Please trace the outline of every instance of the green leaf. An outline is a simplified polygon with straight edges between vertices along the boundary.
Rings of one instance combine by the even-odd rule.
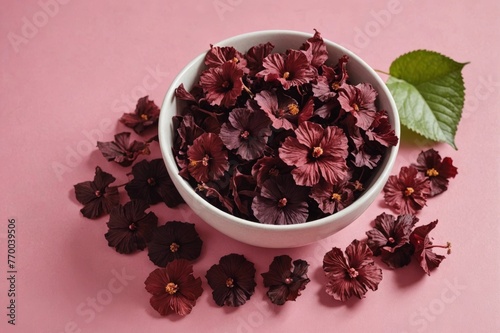
[[[400,56],[391,64],[389,72],[390,76],[386,83],[393,96],[399,111],[401,123],[410,129],[425,137],[434,141],[446,142],[456,149],[455,136],[464,105],[464,84],[461,71],[467,63],[459,63],[439,53],[425,50],[417,50]]]

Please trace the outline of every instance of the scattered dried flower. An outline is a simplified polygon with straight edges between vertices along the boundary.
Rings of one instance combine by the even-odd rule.
[[[143,160],[135,164],[132,168],[133,179],[125,186],[126,191],[131,199],[140,199],[145,201],[149,204],[155,204],[163,201],[168,207],[175,207],[184,201],[175,187],[166,169],[163,159],[155,159],[150,161]]]
[[[109,246],[115,248],[117,252],[125,254],[133,253],[138,250],[144,250],[147,244],[151,239],[153,232],[157,226],[157,216],[152,212],[145,213],[145,210],[149,208],[148,204],[140,200],[133,200],[123,205],[119,205],[111,209],[109,223],[107,221],[108,231],[105,235]]]
[[[366,243],[354,240],[346,249],[345,253],[347,257],[345,257],[341,250],[335,247],[330,251],[325,254],[323,261],[323,269],[328,279],[326,287],[326,293],[335,299],[341,301],[345,301],[351,297],[356,296],[362,299],[369,288],[374,291],[378,289],[378,285],[382,279],[382,271],[374,262],[372,258],[372,252]]]
[[[457,168],[453,165],[453,161],[449,156],[442,159],[439,153],[433,149],[429,149],[429,150],[421,152],[418,156],[416,164],[412,164],[417,170],[425,175],[430,181],[430,188],[431,190],[429,196],[432,197],[447,190],[449,181],[448,178],[454,178],[457,174]]]
[[[91,219],[97,218],[104,214],[108,214],[114,206],[119,205],[119,193],[117,187],[108,186],[116,180],[111,174],[104,172],[98,165],[95,170],[94,181],[87,181],[76,184],[74,187],[76,198],[84,207],[80,210],[84,217]]]
[[[417,217],[408,214],[400,215],[396,218],[392,215],[383,213],[375,218],[375,228],[365,233],[368,237],[367,244],[373,252],[375,256],[382,255],[382,261],[392,268],[399,268],[407,265],[411,262],[411,258],[414,250],[413,246],[409,243],[410,235],[414,226],[418,221]]]
[[[159,118],[160,110],[158,106],[151,100],[149,100],[149,96],[144,96],[138,100],[134,113],[125,113],[119,120],[128,127],[133,128],[134,131],[139,134],[143,132],[147,128],[157,124]]]
[[[135,140],[130,143],[130,132],[123,132],[117,134],[114,136],[115,140],[110,142],[102,142],[98,141],[97,146],[100,151],[105,158],[109,161],[113,161],[119,164],[124,167],[129,166],[135,161],[138,156],[143,155],[150,155],[149,145],[143,142],[139,142]]]
[[[305,289],[310,280],[307,275],[309,264],[303,260],[294,260],[292,266],[292,259],[287,255],[275,256],[269,267],[269,271],[261,274],[264,282],[264,286],[268,288],[267,295],[273,304],[282,305],[287,301],[295,301],[297,297],[301,295],[301,291]]]
[[[451,252],[451,243],[448,242],[446,246],[438,245],[433,245],[428,234],[434,229],[438,222],[438,219],[426,225],[420,226],[415,229],[410,236],[410,243],[414,246],[415,250],[415,256],[419,259],[419,263],[422,268],[424,272],[430,275],[430,270],[436,268],[440,265],[441,261],[445,259],[445,256],[436,254],[431,250],[434,248],[442,248],[447,249],[447,253],[450,254]]]
[[[243,305],[253,294],[256,286],[255,277],[255,268],[253,263],[249,261],[242,255],[232,253],[221,258],[218,264],[213,265],[206,273],[206,278],[210,286],[213,290],[212,295],[216,304],[220,306],[230,306],[235,307]]]
[[[166,268],[158,268],[153,271],[144,282],[146,290],[152,295],[150,302],[151,306],[163,316],[174,314],[184,316],[191,313],[192,309],[196,304],[196,300],[200,297],[203,291],[201,278],[195,278],[193,274],[193,268],[189,261],[182,259],[177,259],[167,265]]]
[[[400,171],[399,176],[391,175],[383,189],[385,202],[395,210],[399,214],[414,214],[425,206],[426,200],[430,193],[430,181],[419,173],[417,169],[411,166],[409,167],[402,167]]]
[[[196,230],[195,225],[190,223],[177,221],[167,221],[164,225],[157,228],[154,232],[148,245],[148,255],[151,261],[157,266],[164,267],[169,263],[177,259],[195,260],[200,256],[202,245],[203,243]]]

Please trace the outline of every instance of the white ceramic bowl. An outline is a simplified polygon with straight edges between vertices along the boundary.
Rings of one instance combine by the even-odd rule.
[[[166,94],[161,110],[159,122],[159,141],[164,161],[174,184],[190,208],[207,223],[222,233],[232,238],[245,243],[257,246],[271,248],[283,248],[303,246],[327,237],[339,231],[357,219],[369,206],[381,191],[389,176],[397,155],[398,146],[390,147],[387,151],[373,180],[367,187],[364,193],[352,204],[339,212],[317,220],[295,225],[272,225],[262,224],[242,219],[231,215],[211,205],[196,193],[194,189],[178,174],[178,170],[172,150],[173,138],[173,127],[172,116],[182,113],[182,104],[174,96],[175,89],[182,83],[188,91],[198,81],[201,71],[205,68],[204,63],[205,52],[190,62],[175,78]],[[341,46],[324,39],[329,53],[329,63],[334,64],[344,54],[349,56],[348,70],[351,83],[367,82],[371,84],[378,93],[378,109],[383,109],[387,111],[396,135],[400,138],[400,126],[398,112],[394,101],[387,87],[374,70],[355,54]],[[312,34],[300,32],[283,30],[271,30],[248,33],[227,39],[214,45],[223,46],[232,46],[243,53],[251,47],[260,43],[270,42],[275,45],[273,52],[283,52],[287,49],[300,47]]]

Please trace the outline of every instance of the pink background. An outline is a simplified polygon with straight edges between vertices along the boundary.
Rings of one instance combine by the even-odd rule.
[[[2,1],[0,16],[0,144],[2,157],[0,179],[2,188],[0,211],[0,330],[23,332],[325,332],[491,332],[500,330],[499,207],[499,106],[500,74],[498,62],[499,1],[479,0],[465,2],[424,0],[338,1],[188,0],[112,1],[46,0]],[[392,60],[405,52],[422,48],[438,51],[460,62],[470,61],[463,71],[466,87],[466,104],[456,140],[458,152],[446,145],[430,143],[405,132],[401,150],[393,173],[413,161],[421,150],[432,147],[452,159],[460,172],[446,193],[430,200],[419,216],[421,224],[440,219],[432,235],[437,243],[453,242],[453,252],[429,278],[415,264],[394,272],[383,267],[384,277],[377,292],[369,291],[363,300],[354,299],[344,304],[329,298],[323,291],[322,255],[333,246],[344,248],[355,238],[363,238],[375,216],[388,209],[382,204],[382,195],[355,223],[325,240],[302,248],[269,250],[245,245],[223,236],[196,217],[186,205],[175,210],[159,204],[152,208],[162,222],[175,219],[195,223],[205,243],[201,257],[195,263],[195,276],[201,276],[205,291],[188,317],[160,317],[150,306],[143,282],[154,268],[145,251],[130,256],[117,254],[104,239],[107,217],[91,221],[80,216],[72,185],[92,178],[96,164],[118,177],[118,183],[127,181],[122,167],[106,162],[95,148],[96,140],[110,141],[115,132],[125,129],[116,122],[123,112],[132,112],[136,100],[146,92],[159,106],[176,73],[211,44],[239,33],[268,29],[288,29],[312,32],[315,27],[326,38],[352,49],[373,67],[387,71]],[[223,254],[241,253],[256,264],[258,286],[250,301],[238,309],[217,308],[211,297],[211,291],[203,275]],[[266,301],[260,273],[265,272],[274,256],[282,254],[309,260],[311,282],[298,300],[279,308]],[[15,328],[7,324],[7,219],[17,219],[17,319]],[[125,281],[116,280],[116,274],[126,276]],[[98,299],[94,309],[91,305],[92,299]]]

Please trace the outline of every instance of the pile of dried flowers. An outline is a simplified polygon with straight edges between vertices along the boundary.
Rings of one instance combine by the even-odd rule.
[[[176,97],[185,103],[184,113],[174,116],[174,153],[180,172],[199,194],[215,206],[236,216],[266,224],[295,224],[318,219],[341,210],[357,199],[372,176],[388,148],[399,142],[386,112],[376,107],[377,91],[367,82],[350,82],[348,68],[349,58],[344,55],[339,59],[329,60],[326,45],[318,31],[297,49],[289,49],[282,53],[272,53],[274,46],[270,43],[256,45],[242,53],[232,47],[211,46],[205,57],[206,68],[188,93],[182,83],[176,90]]]
[[[194,117],[187,115],[178,118],[177,159],[186,178],[197,181],[197,188],[229,210],[233,209],[240,214],[256,211],[255,216],[266,213],[265,203],[278,191],[300,195],[296,206],[311,211],[311,198],[323,214],[338,211],[354,199],[354,194],[369,177],[366,171],[375,167],[385,147],[397,143],[384,112],[373,110],[374,91],[366,85],[351,86],[346,83],[345,57],[333,68],[325,66],[320,36],[318,32],[300,50],[284,55],[270,55],[271,44],[256,47],[243,56],[231,48],[219,49],[212,47],[207,56],[208,68],[201,81],[205,96],[196,98],[180,87],[178,95],[191,102],[191,111],[207,115],[199,126]],[[203,291],[201,278],[193,276],[193,263],[200,255],[203,243],[192,223],[170,220],[159,227],[157,216],[148,208],[161,202],[172,208],[184,202],[172,183],[162,159],[134,161],[141,155],[148,155],[157,135],[143,142],[131,141],[129,131],[115,134],[115,140],[96,144],[104,157],[125,167],[132,166],[128,183],[112,187],[115,177],[96,166],[94,179],[74,185],[76,198],[83,206],[81,213],[92,220],[109,213],[108,230],[105,236],[109,246],[125,254],[147,249],[150,260],[158,267],[145,280],[146,290],[152,294],[150,303],[162,316],[174,313],[183,316],[189,314]],[[450,244],[439,246],[431,244],[429,233],[437,224],[437,220],[426,225],[415,227],[419,219],[414,215],[424,207],[427,199],[447,190],[449,179],[456,176],[457,170],[449,157],[442,159],[437,151],[430,149],[420,153],[415,164],[402,168],[398,176],[391,176],[384,188],[385,201],[399,216],[383,213],[375,218],[373,229],[367,232],[367,240],[355,240],[343,251],[335,246],[324,255],[323,268],[327,281],[325,291],[336,300],[344,301],[353,296],[363,298],[368,289],[377,290],[383,273],[372,257],[377,256],[391,269],[403,267],[415,258],[426,274],[438,266],[445,257],[434,253],[432,248],[441,247],[450,250]],[[231,253],[223,257],[207,271],[206,276],[215,303],[220,306],[242,306],[252,295],[257,287],[255,265],[240,254]],[[293,260],[286,254],[274,258],[267,272],[261,273],[271,303],[282,305],[289,301],[295,301],[310,281],[307,275],[309,264],[301,259]],[[124,114],[120,121],[142,136],[149,129],[155,131],[160,109],[146,96],[139,100],[134,113]],[[218,83],[219,76],[228,79],[234,75],[240,79],[233,81],[231,90],[221,92],[209,85]],[[292,168],[299,161],[316,151],[315,164]],[[284,65],[289,75],[274,75],[273,62]],[[228,155],[235,159],[258,160],[254,165],[229,163]],[[227,114],[226,122],[220,122],[218,112],[244,102]],[[243,75],[247,75],[242,89],[248,95],[242,99],[240,90],[233,94]],[[258,82],[264,87],[254,94],[245,85]],[[131,200],[121,205],[119,192],[122,186]],[[336,152],[321,143],[331,140],[343,151]],[[222,175],[230,187],[222,189],[215,179]],[[327,122],[326,129],[312,121],[315,116]],[[258,138],[252,139],[252,130],[242,136],[246,130],[258,128]],[[291,223],[285,217],[270,222],[284,224]],[[219,136],[206,129],[218,128]],[[307,169],[317,176],[306,178]],[[211,154],[205,166],[203,161],[207,153]],[[358,106],[348,110],[347,103]],[[319,199],[327,192],[328,200]],[[223,200],[231,196],[235,202]],[[320,163],[325,155],[331,157]],[[294,202],[293,195],[286,204]],[[313,140],[304,144],[306,138]]]

